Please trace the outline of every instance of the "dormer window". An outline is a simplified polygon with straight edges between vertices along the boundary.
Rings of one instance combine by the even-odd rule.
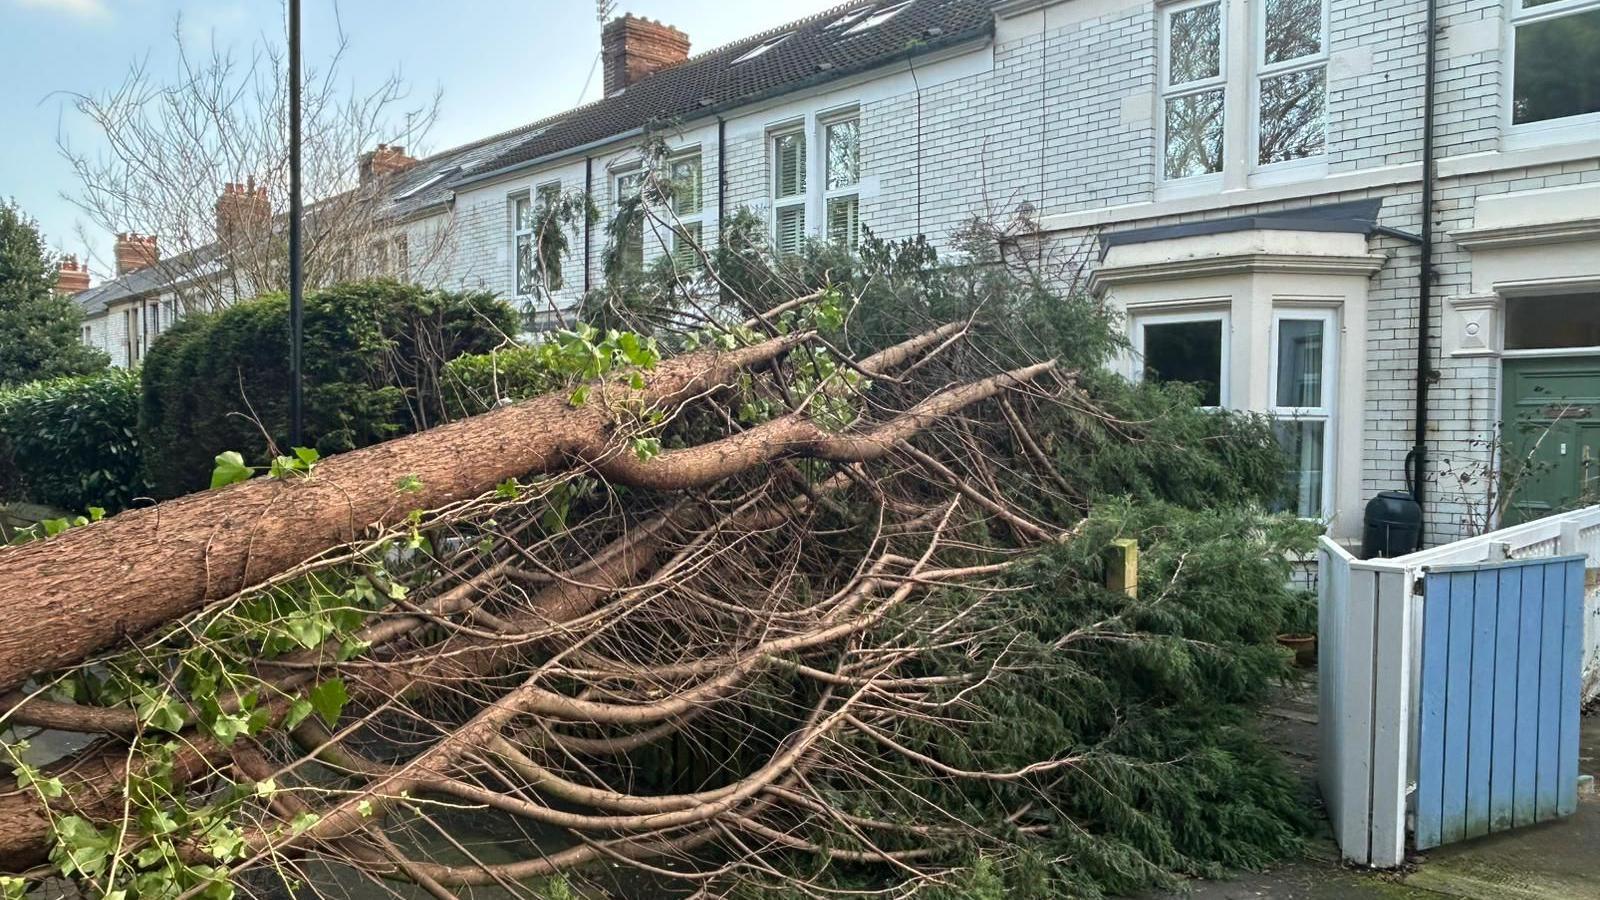
[[[912,4],[913,0],[902,0],[904,1],[884,8],[847,29],[845,35],[854,34],[866,31],[879,26],[888,21]]]
[[[750,61],[761,56],[791,37],[793,33],[785,33],[780,35],[770,38],[753,48],[734,60],[734,64]]]

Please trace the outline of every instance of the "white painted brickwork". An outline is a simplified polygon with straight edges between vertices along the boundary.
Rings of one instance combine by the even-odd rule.
[[[1420,230],[1424,0],[1329,0],[1326,167],[1305,169],[1297,182],[1251,176],[1227,196],[1170,197],[1158,182],[1157,5],[1149,0],[1069,0],[998,17],[995,38],[726,114],[723,203],[729,215],[744,207],[769,215],[768,139],[774,130],[800,124],[809,131],[809,154],[819,154],[818,117],[853,108],[861,121],[862,225],[887,239],[925,234],[938,245],[975,216],[1007,223],[1024,211],[1041,222],[1056,253],[1076,252],[1101,231],[1189,222],[1364,198],[1383,198],[1381,224],[1410,234]],[[1505,8],[1501,0],[1440,0],[1436,156],[1450,162],[1435,194],[1438,281],[1432,317],[1437,354],[1443,298],[1472,292],[1472,256],[1448,236],[1472,225],[1478,199],[1493,194],[1600,182],[1600,149],[1514,151],[1505,136]],[[1418,249],[1400,238],[1375,235],[1368,246],[1390,257],[1369,283],[1366,305],[1366,421],[1339,425],[1361,428],[1361,459],[1339,467],[1338,477],[1359,479],[1363,499],[1404,485],[1403,461],[1412,444]],[[411,225],[411,247],[426,245],[416,229],[441,229],[449,246],[417,272],[424,281],[509,294],[513,287],[508,198],[558,178],[568,192],[584,188],[585,157],[578,155],[460,190],[450,217]],[[1495,357],[1455,358],[1444,356],[1433,391],[1432,472],[1459,471],[1484,458],[1498,419],[1500,365]],[[616,170],[637,162],[637,148],[620,144],[590,150],[594,200],[602,213],[587,246],[591,285],[601,281]],[[1433,488],[1427,527],[1434,543],[1481,528],[1481,484],[1439,483]],[[663,137],[673,149],[698,147],[702,156],[705,237],[716,236],[718,122],[708,117]],[[572,303],[582,294],[585,243],[574,235],[561,302]],[[115,352],[120,324],[114,317],[93,334]],[[1250,53],[1250,39],[1240,35],[1230,52]],[[661,253],[662,241],[646,238],[647,258]],[[1249,117],[1244,103],[1230,103],[1229,116]]]

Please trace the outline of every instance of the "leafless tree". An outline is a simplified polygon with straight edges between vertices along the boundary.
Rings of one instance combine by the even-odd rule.
[[[289,205],[288,93],[286,60],[279,45],[261,40],[242,53],[214,42],[200,50],[184,38],[181,19],[173,30],[178,72],[170,80],[154,72],[146,60],[133,63],[119,86],[100,93],[70,95],[72,105],[97,134],[83,145],[62,137],[58,145],[79,179],[75,200],[95,226],[110,232],[155,236],[159,244],[161,273],[187,309],[211,307],[287,286],[285,215]],[[436,119],[440,95],[416,99],[398,73],[369,88],[355,87],[342,66],[349,44],[342,31],[334,50],[320,66],[306,68],[303,101],[303,195],[307,200],[304,257],[308,284],[321,285],[358,275],[418,272],[447,246],[448,228],[435,228],[408,242],[389,213],[391,177],[360,161],[381,143],[417,148]]]

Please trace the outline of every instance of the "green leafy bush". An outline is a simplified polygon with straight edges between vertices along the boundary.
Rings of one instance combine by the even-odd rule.
[[[345,284],[307,294],[304,319],[305,439],[301,442],[328,456],[436,425],[450,417],[440,377],[448,360],[465,353],[483,353],[506,342],[517,327],[514,310],[489,294],[435,291],[394,282],[377,281]],[[169,497],[205,488],[216,454],[237,449],[251,464],[265,464],[288,449],[289,344],[287,299],[279,294],[237,304],[219,312],[187,316],[154,343],[144,365],[139,430],[147,450],[148,470],[158,496]]]
[[[138,434],[139,374],[113,368],[96,374],[39,382],[0,392],[0,498],[46,505],[77,513],[97,506],[113,512],[128,507],[136,498],[150,493],[143,475],[143,459]]]

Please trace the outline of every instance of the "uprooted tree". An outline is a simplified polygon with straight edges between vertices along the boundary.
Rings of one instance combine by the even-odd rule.
[[[1044,290],[991,280],[959,318],[903,308],[896,325],[850,303],[871,281],[817,290],[775,307],[739,292],[758,316],[676,335],[664,360],[654,337],[578,330],[534,347],[537,397],[508,406],[496,377],[487,413],[333,459],[285,458],[270,474],[0,552],[8,628],[0,638],[7,725],[97,737],[47,764],[40,747],[8,742],[19,788],[0,797],[0,864],[13,891],[60,874],[92,896],[218,897],[304,879],[319,866],[410,883],[443,898],[483,885],[548,896],[599,870],[615,891],[818,895],[855,887],[952,896],[1056,896],[1148,882],[1167,872],[1255,862],[1294,843],[1291,788],[1255,745],[1241,716],[1283,664],[1270,639],[1287,606],[1276,537],[1261,513],[1195,514],[1095,500],[1106,485],[1138,494],[1150,458],[1110,464],[1073,455],[1151,442],[1153,422],[1125,416],[1185,396],[1125,388],[1108,409],[1093,371],[1106,346],[1045,358],[988,325],[1090,324],[1100,313],[1079,298],[1066,313],[1040,305]],[[1260,425],[1178,411],[1165,437],[1214,441],[1208,478],[1244,485],[1241,446],[1266,446]],[[1154,541],[1152,590],[1134,601],[1094,579],[1100,546],[1130,529]],[[950,284],[919,275],[905,288],[951,300]],[[1144,676],[1117,682],[1109,672],[1143,666]]]

